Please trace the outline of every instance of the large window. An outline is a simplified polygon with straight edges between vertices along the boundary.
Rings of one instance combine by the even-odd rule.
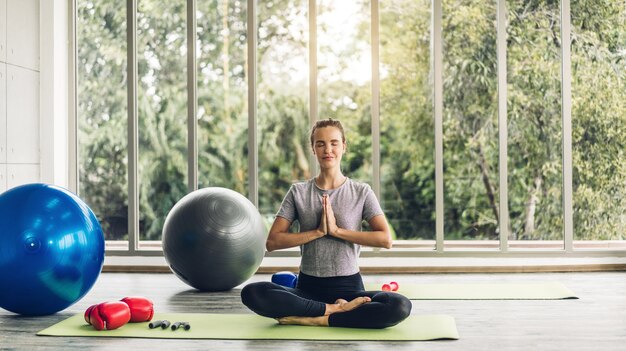
[[[128,240],[128,172],[127,124],[126,25],[127,21],[124,1],[99,0],[101,1],[78,1],[77,16],[77,65],[78,81],[77,92],[78,112],[79,172],[79,194],[91,207],[100,221],[107,240]]]
[[[434,248],[435,230],[435,192],[434,125],[431,76],[431,20],[432,14],[430,0],[403,0],[399,1],[381,1],[380,6],[380,80],[381,200],[394,236],[398,239],[426,241],[425,248],[430,249]]]
[[[215,186],[226,187],[247,195],[248,171],[248,137],[247,83],[246,70],[247,65],[246,44],[246,3],[241,1],[218,0],[220,1],[199,1],[196,16],[197,20],[199,52],[197,59],[198,73],[198,171],[199,187]]]
[[[343,161],[343,172],[349,177],[370,183],[372,179],[371,159],[371,87],[370,10],[370,3],[366,0],[341,1],[325,0],[318,0],[317,15],[318,59],[318,115],[319,119],[331,117],[340,120],[347,127],[346,134],[348,149]]]
[[[289,188],[293,182],[309,179],[313,173],[309,159],[311,151],[308,143],[309,113],[309,72],[308,53],[309,41],[308,4],[306,0],[276,1],[261,2],[258,7],[257,89],[258,105],[258,129],[259,133],[258,158],[259,209],[269,225]]]
[[[393,231],[397,249],[416,250],[417,254],[436,254],[461,248],[490,253],[544,247],[558,254],[599,247],[623,249],[626,230],[626,46],[626,4],[620,0],[596,2],[496,0],[375,0],[341,1],[317,0],[232,1],[77,0],[77,72],[79,193],[96,212],[108,240],[124,250],[126,242],[159,242],[167,211],[193,187],[221,186],[235,190],[255,201],[268,226],[290,185],[313,177],[317,171],[307,138],[313,120],[330,117],[342,120],[347,129],[348,151],[343,164],[346,175],[371,184],[377,193]],[[129,82],[137,83],[137,97],[128,105]],[[131,38],[138,51],[132,62],[127,62]],[[189,149],[191,130],[197,135],[197,151]],[[129,121],[138,124],[135,150]],[[128,23],[136,23],[136,36],[128,39]],[[197,89],[196,101],[190,100],[190,85]],[[135,14],[125,11],[136,1]],[[188,4],[195,4],[195,15],[188,12]],[[196,52],[187,52],[192,42]],[[128,110],[137,107],[136,117]]]
[[[138,0],[137,23],[138,96],[137,100],[138,120],[138,167],[139,209],[139,228],[141,240],[160,240],[163,225],[166,216],[174,204],[186,194],[187,155],[186,120],[187,103],[186,94],[186,25],[185,17],[186,1],[182,0],[163,2],[156,0]]]
[[[482,240],[497,240],[499,215],[498,150],[496,43],[496,14],[495,1],[487,2],[476,0],[445,0],[442,6],[443,60],[443,142],[445,239]]]
[[[626,21],[626,1],[614,1],[592,2],[573,1],[571,10],[572,26],[572,131],[574,202],[574,234],[578,248],[589,246],[589,241],[604,241],[596,244],[604,248],[611,248],[626,239]]]
[[[507,4],[508,10],[507,44],[508,110],[508,191],[510,218],[509,240],[513,243],[520,240],[542,241],[544,245],[551,244],[558,248],[563,246],[563,209],[562,202],[563,176],[561,98],[561,37],[560,6],[559,1],[542,2],[514,1],[508,0]]]

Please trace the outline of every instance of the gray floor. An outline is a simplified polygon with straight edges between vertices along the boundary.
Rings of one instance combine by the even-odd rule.
[[[39,337],[34,333],[76,313],[81,313],[91,304],[132,295],[143,295],[153,299],[157,312],[194,312],[249,313],[239,300],[238,290],[218,293],[198,293],[170,274],[130,274],[114,273],[102,274],[93,288],[83,299],[67,309],[54,315],[41,317],[22,317],[0,309],[0,349],[40,350],[44,349],[57,350],[185,350],[189,349],[214,350],[354,350],[562,350],[626,350],[626,272],[600,272],[596,273],[471,274],[430,274],[381,276],[365,275],[364,281],[396,280],[401,283],[437,282],[442,283],[465,282],[496,282],[561,281],[581,298],[577,300],[538,300],[446,301],[413,301],[413,314],[448,314],[455,317],[461,340],[452,340],[421,342],[357,342],[218,340],[179,340],[95,338]],[[268,275],[257,275],[250,280],[270,280]]]

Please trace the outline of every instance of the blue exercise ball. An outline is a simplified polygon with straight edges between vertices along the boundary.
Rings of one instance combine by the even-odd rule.
[[[267,233],[261,216],[255,206],[244,196],[232,190],[218,187],[210,187],[197,190],[188,194],[175,204],[167,216],[164,225],[162,239],[164,256],[174,274],[190,286],[203,291],[221,291],[230,289],[244,282],[254,274],[260,265],[264,256]]]
[[[28,184],[11,189],[0,195],[0,307],[12,312],[25,315],[47,315],[63,310],[83,297],[92,287],[101,271],[104,260],[104,238],[101,227],[95,215],[83,201],[74,194],[57,186],[42,184]]]

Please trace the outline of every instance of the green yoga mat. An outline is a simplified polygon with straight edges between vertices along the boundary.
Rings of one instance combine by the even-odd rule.
[[[510,300],[519,299],[577,299],[576,295],[568,288],[559,282],[530,282],[508,283],[462,283],[412,284],[399,282],[399,288],[398,292],[413,300]],[[365,285],[367,290],[380,290],[383,283],[373,283]]]
[[[42,336],[128,337],[139,338],[169,338],[192,339],[274,339],[297,340],[377,340],[416,341],[442,339],[459,339],[454,318],[446,315],[413,315],[394,327],[379,330],[348,328],[316,327],[283,325],[279,325],[275,320],[252,314],[199,314],[177,313],[159,313],[154,316],[153,320],[185,321],[190,323],[191,329],[187,331],[181,329],[174,331],[170,329],[148,329],[148,323],[129,323],[118,329],[110,331],[97,331],[85,323],[83,315],[79,314],[71,317],[37,333]]]

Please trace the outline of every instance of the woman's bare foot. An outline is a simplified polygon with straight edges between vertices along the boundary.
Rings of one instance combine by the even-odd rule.
[[[363,297],[358,297],[350,301],[349,302],[343,299],[337,299],[334,304],[326,304],[326,309],[325,314],[326,316],[335,313],[345,312],[353,310],[357,308],[362,305],[371,301],[370,297],[365,296]]]
[[[313,317],[308,317],[292,316],[276,318],[279,324],[286,325],[324,326],[328,326],[328,320],[330,314],[350,311],[355,309],[362,305],[371,301],[370,297],[358,297],[349,302],[344,299],[337,299],[334,304],[326,304],[325,316]]]
[[[284,325],[294,325],[315,326],[328,326],[328,316],[310,317],[287,316],[289,317],[276,318],[279,324]]]

